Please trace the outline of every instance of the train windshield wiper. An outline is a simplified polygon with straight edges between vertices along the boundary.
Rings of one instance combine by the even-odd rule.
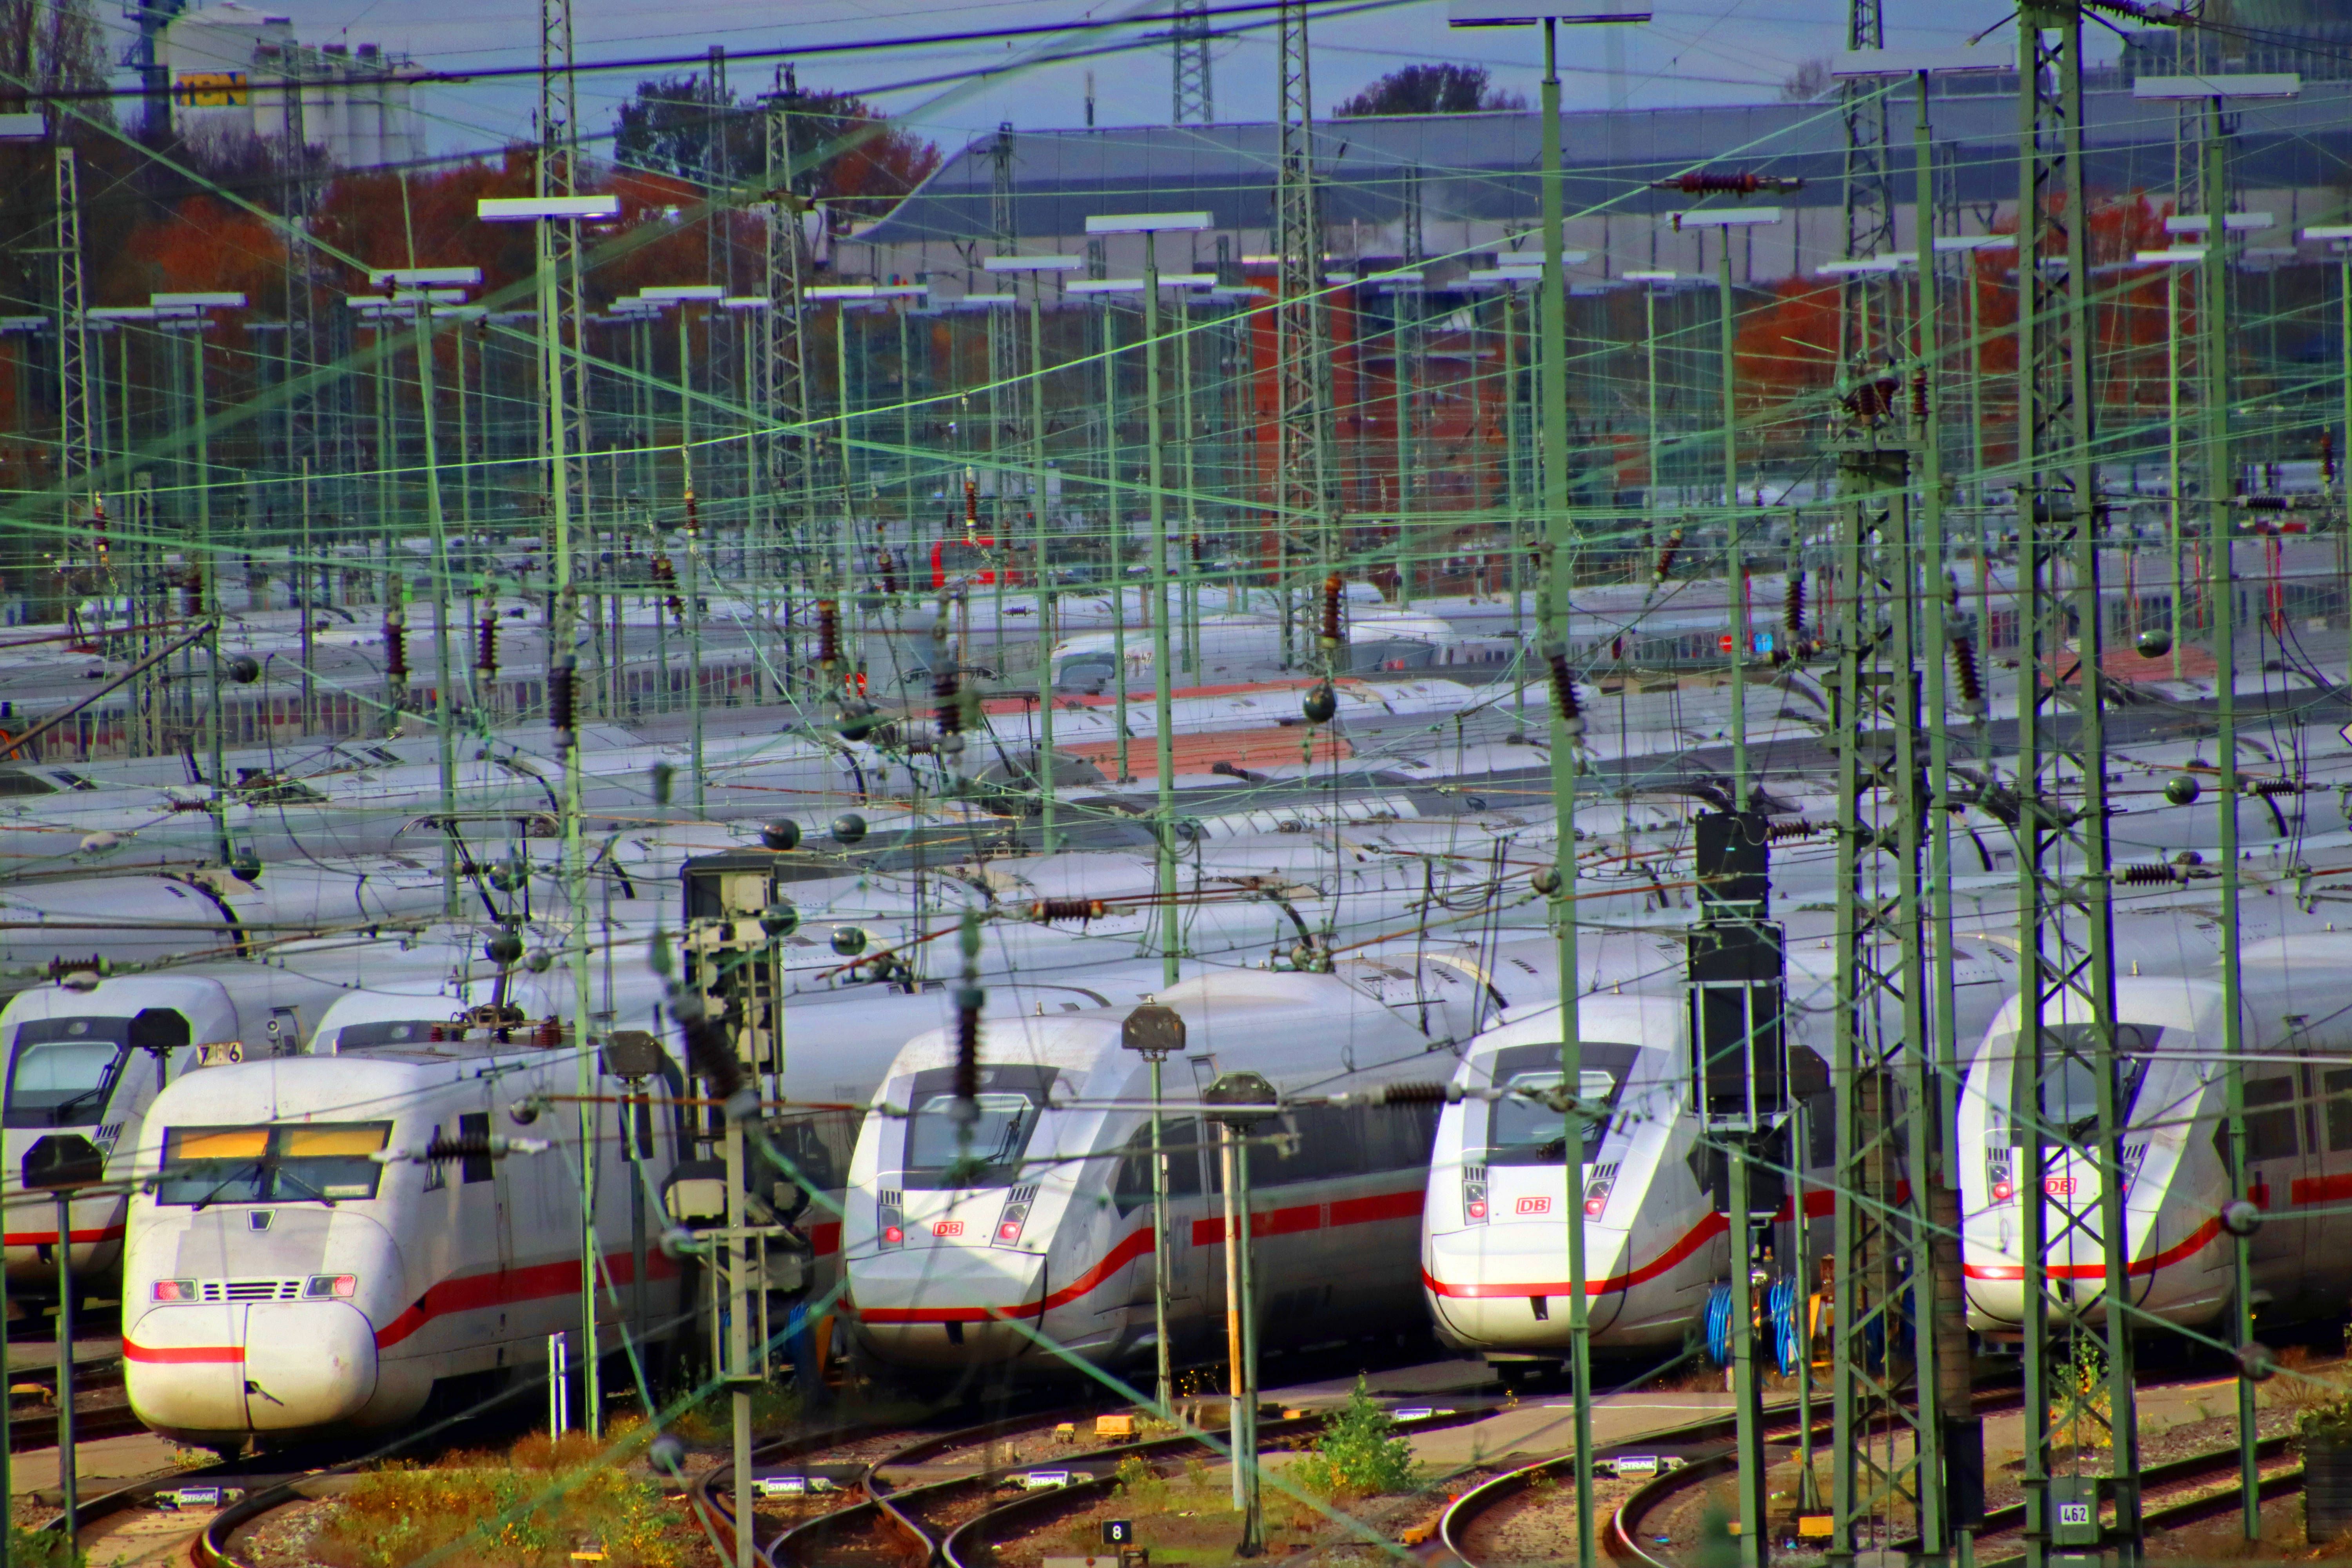
[[[334,1207],[337,1201],[283,1163],[273,1166],[276,1174],[280,1181],[298,1184],[327,1206]]]
[[[199,1212],[212,1204],[233,1184],[262,1172],[266,1160],[258,1157],[236,1166],[202,1198],[192,1205],[192,1212]]]

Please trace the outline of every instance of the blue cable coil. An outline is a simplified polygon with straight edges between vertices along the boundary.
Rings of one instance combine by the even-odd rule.
[[[1730,1340],[1731,1287],[1726,1283],[1715,1286],[1710,1291],[1705,1315],[1706,1342],[1708,1357],[1718,1367],[1729,1365],[1733,1355]]]
[[[1783,1376],[1794,1375],[1806,1347],[1799,1321],[1801,1296],[1794,1278],[1784,1277],[1772,1283],[1768,1300],[1768,1316],[1773,1330],[1773,1337],[1780,1370]]]
[[[1782,1375],[1793,1375],[1806,1347],[1799,1319],[1801,1297],[1794,1279],[1785,1277],[1770,1283],[1764,1304],[1776,1362]],[[1727,1282],[1712,1288],[1705,1311],[1706,1349],[1710,1361],[1717,1366],[1728,1366],[1732,1359],[1732,1289]]]

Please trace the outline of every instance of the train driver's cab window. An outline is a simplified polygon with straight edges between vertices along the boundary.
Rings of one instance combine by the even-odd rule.
[[[155,1202],[200,1209],[215,1205],[373,1199],[383,1167],[371,1157],[387,1145],[391,1122],[352,1123],[280,1123],[248,1126],[174,1127],[165,1132],[162,1167],[156,1179]]]
[[[901,1171],[905,1188],[916,1190],[971,1189],[1010,1185],[1029,1178],[1024,1163],[1030,1140],[1048,1102],[1048,1091],[1058,1069],[1010,1065],[982,1066],[972,1120],[961,1121],[953,1068],[928,1069],[916,1075],[908,1096]]]
[[[1507,1047],[1496,1053],[1489,1068],[1489,1079],[1503,1094],[1483,1109],[1486,1121],[1481,1163],[1492,1165],[1566,1163],[1567,1114],[1554,1105],[1563,1082],[1559,1044]],[[1583,1121],[1583,1157],[1589,1160],[1598,1152],[1640,1052],[1633,1046],[1587,1041],[1581,1046],[1580,1086],[1576,1095],[1590,1113]],[[1474,1126],[1481,1108],[1474,1107],[1466,1112]]]
[[[58,1128],[95,1125],[102,1121],[106,1106],[126,1064],[132,1019],[118,1016],[28,1018],[17,1026],[8,1074],[4,1121],[8,1129]]]
[[[2078,1143],[2095,1138],[2099,1113],[2099,1082],[2095,1066],[2098,1046],[2093,1025],[2065,1024],[2046,1028],[2041,1082],[2042,1118],[2047,1140]],[[2159,1027],[2132,1024],[2115,1025],[2116,1100],[2119,1120],[2128,1126],[2139,1085],[2163,1031]],[[2029,1112],[2015,1119],[2024,1123],[2033,1104],[2034,1061],[2013,1039],[1994,1048],[2015,1054],[2014,1104]]]

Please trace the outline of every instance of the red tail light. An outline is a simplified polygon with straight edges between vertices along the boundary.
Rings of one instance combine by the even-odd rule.
[[[882,1232],[882,1239],[886,1245],[895,1246],[903,1244],[905,1237],[903,1229],[899,1226],[893,1225],[885,1227]]]

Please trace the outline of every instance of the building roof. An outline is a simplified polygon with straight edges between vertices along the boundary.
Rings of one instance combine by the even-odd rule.
[[[1011,204],[1015,236],[1080,235],[1086,216],[1112,212],[1207,210],[1216,229],[1269,228],[1276,166],[1276,128],[1271,122],[1009,132]],[[1563,115],[1566,211],[1652,216],[1691,205],[1691,198],[1646,186],[1700,168],[1801,177],[1807,189],[1775,200],[1803,205],[1840,205],[1844,123],[1836,101],[1802,103],[1576,112]],[[1539,115],[1516,112],[1321,121],[1317,123],[1315,153],[1326,224],[1392,223],[1417,182],[1423,222],[1530,219],[1538,207]],[[2342,184],[2352,170],[2352,82],[2306,82],[2300,100],[2245,103],[2240,114],[2232,180],[2240,190]],[[1932,102],[1930,121],[1947,199],[1971,205],[2015,201],[2019,105],[2012,90],[1957,90]],[[2109,90],[2086,93],[2087,180],[2097,193],[2172,188],[2177,106]],[[954,154],[888,216],[854,237],[873,246],[987,238],[998,135],[988,134]],[[1897,200],[1907,200],[1916,100],[1900,82],[1888,97]]]

